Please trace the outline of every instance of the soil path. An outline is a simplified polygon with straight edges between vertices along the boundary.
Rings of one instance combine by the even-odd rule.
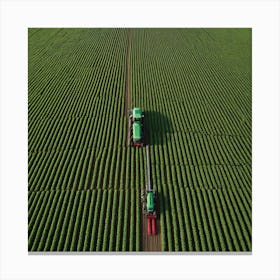
[[[131,109],[131,105],[130,86],[130,63],[131,45],[131,31],[132,30],[128,29],[128,41],[127,48],[126,67],[126,76],[125,95],[125,113],[127,125],[127,133],[126,144],[128,147],[130,143],[129,118],[128,110]]]
[[[127,129],[126,145],[130,147],[130,138],[129,117],[128,110],[131,109],[131,105],[130,82],[130,66],[131,44],[131,29],[128,29],[127,39],[128,43],[127,46],[126,69],[126,73],[125,96],[125,111],[124,113],[126,117]],[[159,214],[156,222],[156,226],[157,234],[154,236],[147,236],[147,221],[146,216],[142,213],[141,225],[142,223],[142,251],[161,251],[161,238],[160,229]],[[147,145],[149,144],[148,132],[146,128],[145,135],[144,144]],[[160,213],[158,203],[157,204],[157,213]],[[146,115],[144,118],[144,123],[147,122]],[[149,149],[149,146],[145,147]]]

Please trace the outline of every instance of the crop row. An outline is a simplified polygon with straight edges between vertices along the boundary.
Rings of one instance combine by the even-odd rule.
[[[29,88],[28,111],[28,188],[29,192],[28,223],[29,239],[28,246],[30,251],[113,251],[140,250],[140,186],[145,184],[142,150],[138,150],[135,154],[125,147],[126,133],[126,123],[124,111],[125,78],[127,43],[127,31],[123,29],[29,29],[29,69],[28,84]]]
[[[29,251],[139,251],[140,247],[140,210],[138,206],[140,195],[137,190],[97,190],[73,191],[51,191],[33,192],[29,194],[28,208],[29,232],[28,247]]]
[[[237,33],[241,45],[250,51],[250,30],[231,30],[175,29],[137,29],[132,32],[132,74],[131,88],[133,105],[142,107],[145,113],[145,121],[149,134],[153,185],[160,193],[162,249],[169,251],[251,251],[251,209],[252,205],[251,184],[251,95],[250,56],[246,57],[246,62],[239,60],[240,54],[243,50],[240,46],[232,45],[223,39],[229,32],[233,36]],[[232,58],[231,52],[235,52],[236,60]],[[223,41],[224,45],[219,44],[219,40]]]
[[[28,169],[29,191],[56,189],[80,189],[107,188],[121,185],[128,176],[123,169],[120,174],[121,165],[127,156],[122,146],[125,142],[124,93],[125,62],[126,48],[126,31],[119,29],[71,29],[47,30],[43,29],[35,30],[30,29],[29,56],[29,102],[28,113],[29,117],[28,142]],[[47,46],[37,42],[45,42]],[[113,157],[114,165],[110,164]],[[115,179],[114,174],[118,175]]]
[[[246,251],[251,250],[251,207],[246,194],[240,189],[221,189],[187,188],[183,187],[176,189],[171,188],[166,185],[160,185],[158,189],[161,196],[162,212],[166,214],[161,216],[162,250],[171,251]]]
[[[123,131],[124,123],[119,121],[119,116],[123,114],[124,99],[123,101],[125,61],[125,38],[116,45],[116,39],[125,32],[111,32],[111,38],[104,40],[103,54],[100,49],[101,42],[92,35],[88,37],[86,43],[83,39],[73,46],[65,44],[71,54],[71,57],[64,57],[56,63],[57,70],[50,62],[52,56],[45,62],[43,70],[35,74],[35,79],[30,72],[29,97],[38,96],[38,100],[29,103],[28,114],[29,118],[28,137],[28,148],[30,153],[45,151],[63,150],[93,147],[101,148],[111,146],[122,146],[125,137]],[[111,49],[113,57],[105,57]],[[99,131],[108,131],[111,137],[106,137],[105,133]],[[64,53],[65,49],[61,47],[56,51]],[[36,79],[36,87],[32,87],[32,81]],[[47,80],[41,83],[41,77]],[[39,55],[38,60],[42,60]]]
[[[145,168],[143,159],[145,155],[141,149],[134,152],[131,148],[107,148],[103,150],[95,149],[83,149],[55,152],[48,152],[40,153],[34,157],[29,157],[29,169],[28,178],[30,191],[69,189],[83,189],[108,188],[123,189],[139,187],[145,185]]]

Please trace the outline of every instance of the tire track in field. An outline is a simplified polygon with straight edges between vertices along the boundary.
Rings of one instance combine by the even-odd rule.
[[[129,116],[128,111],[131,107],[130,87],[130,62],[131,44],[131,29],[128,29],[127,39],[128,41],[127,49],[126,66],[126,75],[125,94],[125,113],[127,125],[127,134],[126,145],[129,146],[130,139],[130,135],[129,130],[130,130],[129,125]]]

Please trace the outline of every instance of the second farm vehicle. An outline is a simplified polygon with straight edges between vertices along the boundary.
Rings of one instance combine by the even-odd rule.
[[[142,197],[143,210],[147,223],[147,232],[148,236],[157,234],[156,226],[157,212],[156,208],[157,204],[157,191],[152,188],[150,170],[150,162],[149,149],[149,145],[147,145],[146,148],[147,168],[147,172],[148,184],[146,185],[146,189],[142,192],[141,199]]]
[[[130,146],[135,146],[140,147],[144,146],[144,115],[141,109],[139,108],[135,108],[131,111],[130,109],[129,114],[129,119],[130,139]]]

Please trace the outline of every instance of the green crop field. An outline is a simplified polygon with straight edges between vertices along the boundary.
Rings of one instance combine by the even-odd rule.
[[[145,122],[150,148],[152,184],[157,189],[160,207],[160,234],[162,251],[252,251],[252,186],[251,181],[252,155],[251,29],[83,29],[64,29],[30,28],[28,34],[28,251],[142,251],[142,222],[141,188],[145,187],[147,180],[145,149],[126,146],[127,132],[126,107],[141,107],[145,115]],[[129,85],[131,104],[127,104],[126,85]]]

